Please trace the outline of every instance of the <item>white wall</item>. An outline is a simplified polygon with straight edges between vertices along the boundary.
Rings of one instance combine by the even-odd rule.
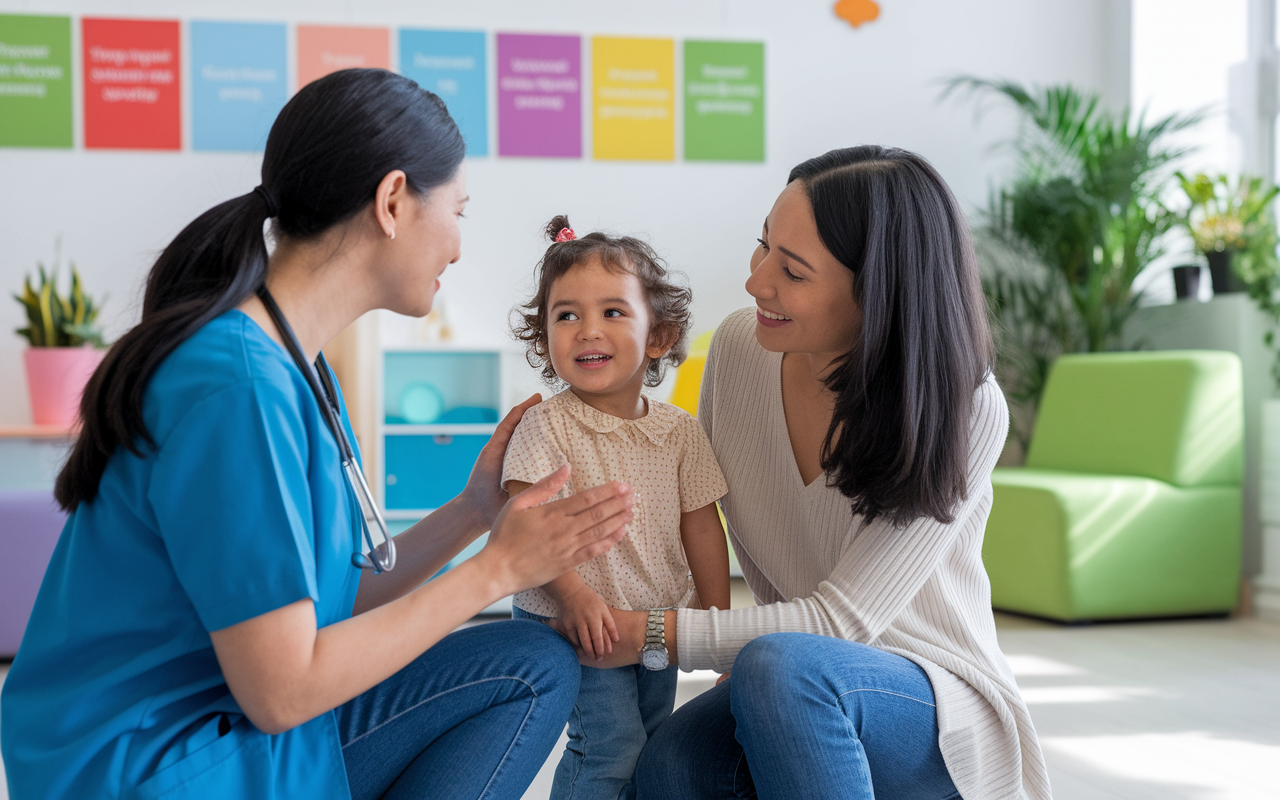
[[[1241,171],[1243,154],[1239,137],[1231,131],[1228,119],[1228,75],[1230,67],[1245,60],[1248,54],[1247,0],[1214,0],[1212,15],[1204,13],[1204,0],[1132,0],[1131,96],[1133,108],[1145,111],[1149,122],[1173,114],[1205,113],[1205,118],[1199,125],[1174,135],[1170,140],[1192,150],[1180,165],[1185,172],[1232,173]],[[1175,295],[1170,267],[1205,262],[1196,254],[1190,236],[1175,230],[1166,242],[1166,253],[1135,281],[1135,287],[1145,292],[1144,304],[1156,305],[1174,302]],[[1187,201],[1180,189],[1171,188],[1166,201],[1179,208]],[[1201,288],[1201,299],[1207,300],[1213,294],[1207,282]]]
[[[1242,163],[1239,142],[1229,129],[1227,111],[1228,69],[1247,58],[1247,0],[1215,0],[1212,14],[1205,14],[1203,0],[1132,0],[1132,95],[1134,108],[1145,109],[1149,120],[1201,110],[1209,113],[1204,122],[1179,136],[1179,141],[1196,149],[1186,160],[1184,170],[1215,173],[1239,171]]]
[[[652,0],[642,3],[521,0],[489,0],[477,3],[424,0],[248,2],[244,0],[7,2],[0,11],[174,18],[284,21],[546,32],[766,40],[766,164],[627,163],[481,158],[468,160],[471,204],[464,226],[464,259],[446,274],[441,295],[457,338],[476,343],[504,342],[508,310],[527,290],[532,267],[542,250],[538,231],[554,213],[569,213],[579,231],[602,228],[648,236],[670,262],[690,275],[699,330],[711,327],[728,312],[750,302],[742,287],[754,238],[791,165],[831,148],[869,142],[906,146],[933,161],[968,209],[981,206],[1006,163],[992,145],[1011,134],[1009,113],[994,108],[977,121],[969,103],[938,103],[938,79],[961,73],[1043,83],[1067,81],[1102,92],[1118,108],[1129,99],[1129,3],[1116,0],[881,0],[881,19],[855,30],[832,14],[833,0]],[[136,320],[142,282],[154,256],[184,224],[211,205],[257,184],[259,156],[199,153],[101,152],[0,149],[0,289],[13,292],[38,259],[49,259],[57,235],[91,290],[111,294],[104,314],[109,336],[117,336]],[[21,308],[9,299],[0,302],[0,425],[29,420],[21,362],[22,340],[7,333],[21,324]]]

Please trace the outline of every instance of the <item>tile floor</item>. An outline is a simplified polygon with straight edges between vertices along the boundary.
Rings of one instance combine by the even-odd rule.
[[[1057,800],[1270,800],[1280,799],[1280,626],[1252,619],[1185,621],[1064,627],[998,614],[1001,643],[1013,666],[1041,738]],[[679,703],[712,685],[713,673],[681,674]],[[528,800],[546,799],[558,749],[524,797]],[[0,800],[8,798],[0,777]],[[8,666],[0,663],[0,683]]]

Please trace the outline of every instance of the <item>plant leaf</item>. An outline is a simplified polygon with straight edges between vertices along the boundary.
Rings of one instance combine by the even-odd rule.
[[[53,322],[54,306],[52,291],[53,287],[41,270],[42,283],[40,293],[40,321],[43,346],[56,346],[57,329]]]

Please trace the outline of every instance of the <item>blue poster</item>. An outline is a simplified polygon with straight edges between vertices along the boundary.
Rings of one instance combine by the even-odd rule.
[[[198,151],[263,151],[271,125],[287,100],[286,28],[284,24],[192,22],[190,28],[191,99],[192,107],[192,147]]]
[[[466,143],[468,156],[483,156],[488,154],[485,33],[481,32],[435,31],[401,29],[400,34],[400,72],[441,97],[457,123]]]

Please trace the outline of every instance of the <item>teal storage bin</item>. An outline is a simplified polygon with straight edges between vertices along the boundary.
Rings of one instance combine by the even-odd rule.
[[[386,435],[385,440],[385,496],[387,509],[433,509],[441,506],[459,494],[464,487],[479,453],[490,437],[485,435]]]
[[[451,419],[448,415],[454,409],[484,409],[491,417],[491,421],[496,422],[501,402],[501,358],[499,352],[479,351],[438,351],[404,350],[384,353],[383,400],[384,419],[390,424],[404,424],[478,422],[473,412],[460,412],[466,419]],[[410,413],[402,406],[408,389],[412,407],[414,391],[425,389],[438,393],[439,407],[431,419]]]

